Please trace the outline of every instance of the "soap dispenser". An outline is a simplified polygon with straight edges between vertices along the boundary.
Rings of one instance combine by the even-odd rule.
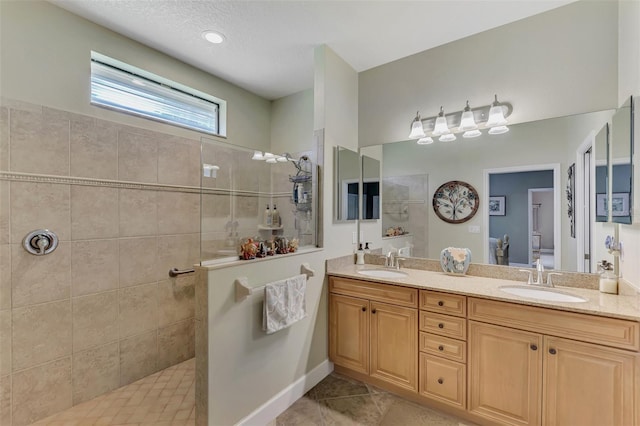
[[[362,247],[362,245],[360,242],[359,247],[356,253],[356,264],[359,265],[363,265],[365,264],[364,259],[364,251]]]
[[[617,277],[613,271],[613,265],[605,259],[600,262],[598,262],[598,266],[602,271],[600,275],[599,286],[599,291],[603,293],[618,294],[618,281]]]

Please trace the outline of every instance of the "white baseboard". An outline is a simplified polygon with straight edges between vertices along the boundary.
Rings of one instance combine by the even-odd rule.
[[[305,375],[284,389],[268,401],[253,412],[238,422],[236,426],[249,426],[266,425],[273,420],[307,392],[321,381],[333,371],[333,364],[327,359]]]

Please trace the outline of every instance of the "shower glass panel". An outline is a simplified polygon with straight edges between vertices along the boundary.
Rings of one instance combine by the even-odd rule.
[[[289,154],[288,160],[272,163],[252,160],[254,150],[234,146],[204,137],[201,142],[201,264],[206,265],[236,261],[240,259],[240,246],[250,239],[267,247],[285,239],[290,247],[315,247],[316,239],[315,176],[314,169],[307,153]],[[279,219],[275,222],[266,220],[267,207],[272,215],[277,210]]]

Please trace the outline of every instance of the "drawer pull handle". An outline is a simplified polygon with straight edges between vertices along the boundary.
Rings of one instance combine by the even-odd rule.
[[[364,307],[361,308],[362,312],[366,312],[366,307],[362,306]]]
[[[537,349],[537,345],[533,344],[531,344],[530,349],[536,351]]]
[[[440,329],[444,328],[444,324],[443,323],[439,323],[438,326]]]
[[[441,378],[440,378],[436,381],[440,384],[443,384],[444,382],[445,381]]]
[[[374,309],[376,308],[372,309],[371,313],[372,311],[372,314],[374,314],[376,313],[376,309]]]
[[[442,301],[438,301],[438,306],[444,306],[444,302]]]
[[[439,345],[438,348],[439,351],[443,351],[444,350],[444,346],[443,345]]]
[[[549,351],[550,354],[554,355],[558,352],[553,348],[550,348]]]

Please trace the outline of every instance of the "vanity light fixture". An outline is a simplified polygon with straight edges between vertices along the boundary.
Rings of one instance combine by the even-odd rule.
[[[409,139],[413,139],[422,138],[426,137],[421,119],[418,111],[414,120],[412,124],[411,133],[410,131]]]
[[[254,160],[261,160],[259,161],[265,160],[263,153],[260,151],[254,151],[254,153],[251,159]]]
[[[509,131],[507,125],[507,117],[513,112],[512,104],[499,102],[495,94],[494,101],[489,105],[471,109],[468,100],[463,111],[446,114],[441,106],[438,116],[422,119],[418,111],[411,125],[411,131],[408,139],[417,139],[418,144],[425,145],[434,142],[430,137],[439,136],[439,142],[450,142],[457,139],[455,134],[462,132],[465,139],[480,137],[483,129],[488,129],[488,133],[492,135],[502,134]]]
[[[250,158],[253,160],[265,161],[270,164],[279,163],[285,163],[289,161],[294,161],[289,153],[284,153],[281,155],[277,155],[272,153],[259,151],[254,151],[254,155]]]

